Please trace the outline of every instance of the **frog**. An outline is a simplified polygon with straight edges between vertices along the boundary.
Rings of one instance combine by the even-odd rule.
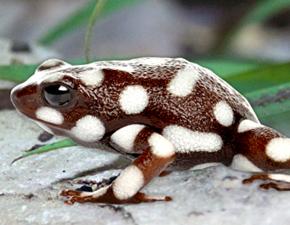
[[[250,104],[245,97],[212,71],[206,68],[182,58],[142,57],[128,60],[99,61],[81,65],[72,65],[60,59],[48,59],[41,64],[30,78],[15,87],[11,93],[11,99],[17,111],[35,122],[46,131],[54,135],[69,137],[78,144],[91,147],[101,144],[116,153],[130,158],[131,162],[112,182],[96,190],[86,191],[65,189],[61,193],[69,204],[89,202],[108,204],[135,204],[139,203],[172,200],[171,196],[154,196],[141,192],[141,189],[151,182],[154,178],[173,171],[202,169],[221,164],[237,170],[249,172],[253,175],[243,182],[250,183],[256,180],[264,180],[260,187],[266,189],[289,190],[290,177],[285,174],[275,172],[290,169],[290,139],[273,129],[261,124]]]

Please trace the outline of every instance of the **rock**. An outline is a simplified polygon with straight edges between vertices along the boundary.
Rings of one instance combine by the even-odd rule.
[[[57,52],[47,48],[41,46],[34,43],[21,42],[17,41],[12,41],[8,39],[5,39],[1,38],[0,41],[0,50],[1,48],[0,57],[0,65],[22,64],[37,64],[43,61],[48,58],[56,57],[60,57],[61,56]]]
[[[37,138],[42,131],[30,121],[21,117],[14,111],[0,111],[0,147],[1,151],[0,164],[0,211],[1,225],[28,224],[76,224],[116,224],[143,225],[152,224],[181,225],[186,224],[197,225],[204,224],[208,225],[263,224],[288,225],[290,218],[288,211],[290,192],[264,191],[257,189],[258,184],[248,185],[241,185],[242,180],[250,174],[235,171],[223,166],[195,171],[184,171],[174,172],[167,176],[155,179],[149,186],[145,188],[144,192],[155,195],[169,195],[173,197],[173,201],[142,204],[136,205],[123,205],[119,206],[90,204],[77,204],[70,206],[64,204],[62,199],[58,195],[61,189],[69,187],[77,188],[81,185],[76,183],[80,179],[101,181],[105,178],[107,179],[119,173],[119,169],[125,166],[129,161],[120,160],[119,155],[80,147],[74,147],[30,157],[18,162],[11,166],[10,162],[23,151],[40,142]],[[92,172],[97,172],[93,177]],[[50,142],[57,140],[54,138]]]

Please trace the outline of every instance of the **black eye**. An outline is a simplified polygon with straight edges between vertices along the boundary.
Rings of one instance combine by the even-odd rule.
[[[72,98],[73,90],[69,87],[67,85],[59,84],[51,84],[53,85],[46,86],[43,90],[43,95],[45,99],[48,104],[55,107],[59,107],[64,106],[71,102]]]

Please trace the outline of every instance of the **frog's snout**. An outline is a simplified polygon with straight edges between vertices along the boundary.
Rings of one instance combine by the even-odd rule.
[[[37,86],[31,85],[27,86],[19,85],[12,89],[11,94],[10,93],[11,100],[15,108],[22,113],[26,114],[27,116],[31,117],[35,111],[35,110],[37,106]]]

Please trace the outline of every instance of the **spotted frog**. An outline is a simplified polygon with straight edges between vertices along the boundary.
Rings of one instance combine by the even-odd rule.
[[[82,65],[72,65],[57,59],[51,59],[42,63],[27,81],[15,87],[11,94],[12,102],[18,111],[33,120],[45,130],[53,134],[68,137],[81,145],[90,146],[100,143],[119,154],[126,155],[132,159],[132,163],[122,171],[112,183],[92,192],[69,190],[62,191],[62,195],[67,197],[69,202],[90,202],[119,204],[128,203],[135,203],[171,200],[170,196],[151,196],[139,191],[154,178],[165,172],[176,170],[195,169],[200,169],[219,164],[230,166],[235,169],[259,173],[244,182],[250,182],[256,179],[273,180],[262,187],[273,187],[277,189],[289,189],[290,178],[286,175],[269,173],[272,171],[290,168],[290,140],[278,132],[260,123],[255,113],[247,100],[233,88],[210,70],[181,58],[167,58],[149,57],[121,61],[103,61]]]

